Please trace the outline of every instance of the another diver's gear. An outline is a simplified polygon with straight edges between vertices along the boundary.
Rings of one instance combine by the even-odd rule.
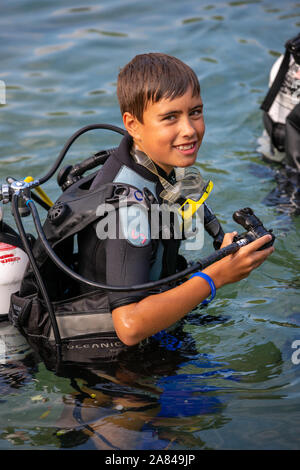
[[[233,241],[238,242],[245,245],[254,241],[268,234],[272,236],[272,240],[261,247],[258,251],[263,250],[273,245],[275,240],[275,237],[272,230],[266,230],[262,223],[254,213],[251,208],[246,208],[236,211],[233,215],[233,219],[248,231],[238,236],[234,237]]]
[[[286,158],[288,165],[294,168],[300,173],[300,102],[288,116],[286,120],[286,129],[285,140],[286,144],[285,146],[286,154]]]
[[[285,47],[286,51],[280,67],[276,77],[265,98],[261,105],[261,109],[268,112],[282,84],[289,67],[291,54],[292,55],[296,63],[300,65],[300,33],[297,36],[291,39],[286,42]]]
[[[267,158],[279,162],[284,161],[289,166],[300,172],[300,84],[300,78],[298,79],[300,72],[300,33],[296,37],[286,42],[285,46],[286,50],[276,75],[270,88],[260,107],[263,111],[263,121],[265,129],[271,141],[271,147],[270,151],[263,147],[266,143],[263,136],[260,140],[262,145],[260,149]],[[272,106],[279,92],[278,111],[275,113]],[[273,68],[278,65],[276,61],[271,71],[271,78],[273,74]],[[292,76],[297,77],[292,83],[287,83],[292,80]]]
[[[194,277],[200,277],[204,279],[209,285],[211,289],[211,297],[202,301],[201,305],[206,305],[210,303],[215,297],[216,293],[216,288],[214,282],[211,277],[207,275],[207,274],[200,271],[201,272],[197,272],[191,275],[189,279],[191,279]]]

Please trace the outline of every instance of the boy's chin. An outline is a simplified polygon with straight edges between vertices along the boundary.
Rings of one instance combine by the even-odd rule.
[[[180,160],[176,166],[182,168],[188,167],[192,166],[195,162],[196,161],[196,157],[185,157],[184,159],[180,159]]]

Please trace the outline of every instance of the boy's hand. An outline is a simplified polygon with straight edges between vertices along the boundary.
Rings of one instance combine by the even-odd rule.
[[[238,232],[235,231],[230,233],[225,233],[222,244],[220,248],[223,248],[228,245],[232,243],[233,243],[233,238],[238,235]]]
[[[227,284],[237,282],[245,278],[250,274],[252,270],[260,266],[274,250],[273,246],[260,251],[256,251],[271,240],[271,235],[266,235],[242,247],[235,253],[226,257],[210,266],[203,271],[212,277],[217,288]],[[236,231],[231,233],[226,233],[221,248],[222,248],[233,242],[233,238],[237,235]]]

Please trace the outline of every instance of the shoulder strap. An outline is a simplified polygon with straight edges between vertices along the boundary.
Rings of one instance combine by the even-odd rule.
[[[292,54],[296,63],[300,64],[300,33],[297,36],[289,40],[285,44],[285,54],[277,74],[263,102],[260,107],[264,111],[268,112],[276,96],[279,91],[289,67],[290,58],[291,54]]]
[[[290,57],[290,52],[287,48],[283,59],[277,74],[263,102],[260,107],[264,111],[268,112],[278,93],[282,84],[289,67]]]

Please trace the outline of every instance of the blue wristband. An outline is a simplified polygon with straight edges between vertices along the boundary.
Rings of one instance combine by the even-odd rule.
[[[202,272],[196,272],[190,276],[190,279],[196,276],[199,277],[200,277],[206,280],[210,286],[211,290],[211,295],[210,299],[207,299],[202,302],[201,305],[206,305],[210,303],[214,298],[216,294],[216,288],[214,283],[212,279],[206,274]]]

